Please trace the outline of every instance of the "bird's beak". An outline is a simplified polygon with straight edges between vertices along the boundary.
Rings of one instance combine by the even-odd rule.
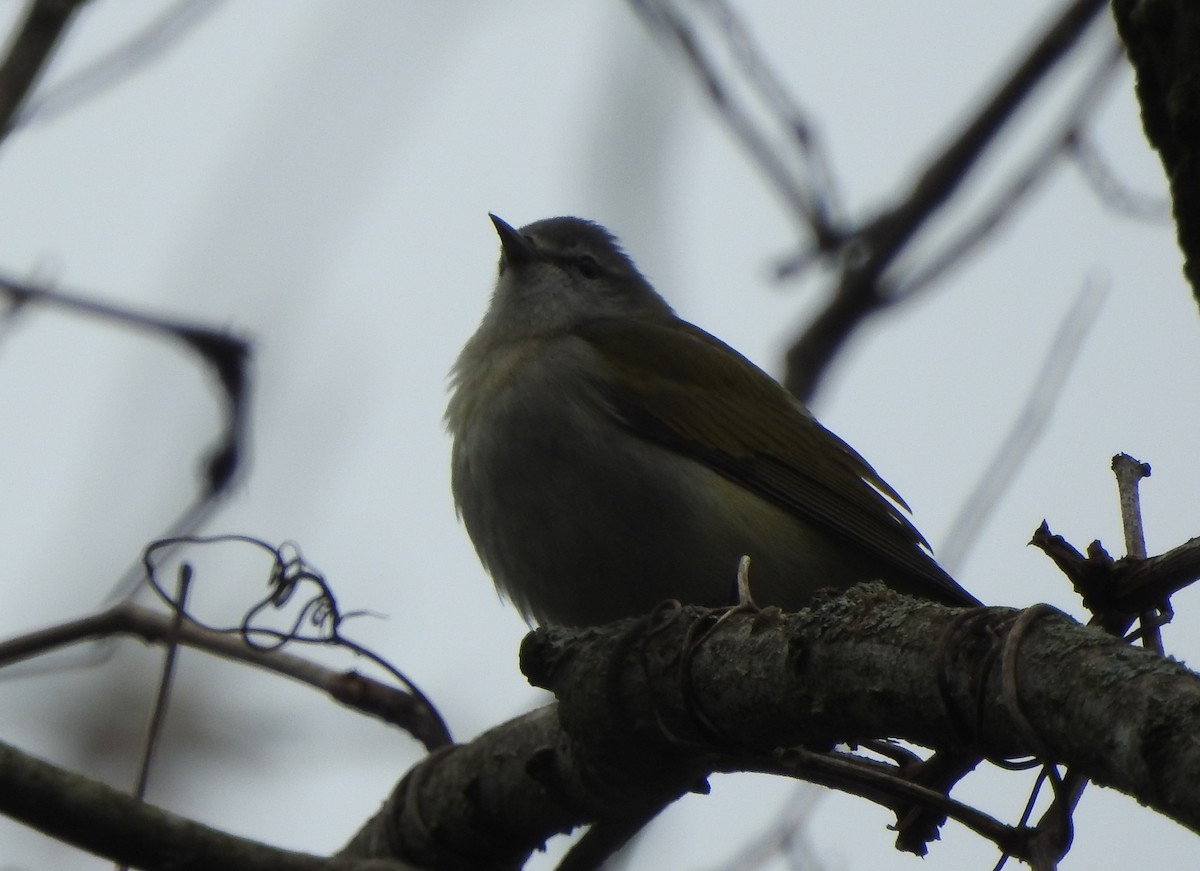
[[[519,231],[494,214],[488,213],[501,240],[503,257],[506,264],[516,267],[524,265],[535,259],[536,251],[529,241],[519,233]]]

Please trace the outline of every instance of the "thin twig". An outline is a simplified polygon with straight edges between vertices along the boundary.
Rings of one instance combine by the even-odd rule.
[[[819,250],[834,250],[842,237],[834,222],[838,207],[828,159],[815,128],[766,61],[736,12],[723,0],[711,0],[691,6],[715,25],[716,37],[706,40],[701,24],[667,0],[630,0],[630,4],[653,34],[685,59],[720,117],[791,212],[808,227]],[[716,57],[724,54],[729,60],[723,64]],[[767,131],[768,126],[779,132],[774,135]]]
[[[162,317],[99,301],[81,293],[66,291],[59,288],[34,284],[0,272],[0,291],[6,292],[17,303],[35,303],[88,315],[126,326],[130,326],[171,337],[181,337],[185,332],[206,329],[203,325],[189,324],[167,317]]]
[[[280,650],[267,650],[247,644],[240,635],[204,629],[187,619],[180,622],[176,632],[174,616],[128,602],[122,602],[104,611],[0,642],[0,668],[70,645],[121,634],[136,636],[149,643],[166,643],[174,635],[180,644],[221,658],[262,669],[320,690],[342,705],[403,728],[409,720],[400,714],[409,705],[405,692],[354,672],[340,671]]]
[[[1051,416],[1073,364],[1099,312],[1105,293],[1097,282],[1090,280],[1085,282],[1074,303],[1063,318],[1053,338],[1024,406],[955,518],[938,552],[939,561],[952,575],[958,570],[977,537],[984,523],[1015,476]]]
[[[169,49],[176,45],[221,4],[222,0],[179,0],[141,29],[98,59],[55,84],[30,96],[12,122],[11,130],[52,120],[105,90],[112,88],[165,53]]]
[[[889,298],[894,302],[907,299],[930,287],[985,241],[1016,212],[1017,207],[1047,179],[1060,158],[1074,154],[1085,125],[1116,80],[1116,74],[1123,69],[1124,52],[1114,34],[1110,46],[1087,77],[1061,123],[977,216],[972,219],[924,263],[911,268],[905,276],[885,280]]]
[[[1196,537],[1163,553],[1140,561],[1124,562],[1118,565],[1118,584],[1121,590],[1120,600],[1132,598],[1143,601],[1164,601],[1180,590],[1196,582],[1200,575],[1200,537]]]
[[[153,712],[148,728],[144,751],[133,795],[144,801],[154,754],[160,739],[173,683],[179,651],[179,633],[185,617],[192,576],[192,567],[185,562],[180,569],[177,596],[181,606],[173,615],[169,634],[165,640],[166,650]]]
[[[142,331],[148,334],[177,341],[202,360],[216,377],[224,395],[224,428],[206,457],[200,490],[174,521],[160,534],[159,538],[181,538],[195,533],[214,512],[221,498],[231,487],[242,469],[249,424],[249,393],[251,345],[244,339],[207,326],[155,315],[100,301],[83,294],[34,284],[0,273],[0,293],[11,298],[14,311],[36,304],[97,318],[101,321]],[[138,589],[144,577],[142,563],[136,562],[123,573],[103,601],[104,605],[126,598]]]
[[[0,741],[0,813],[68,845],[139,868],[178,871],[210,871],[216,867],[244,871],[418,871],[412,865],[398,860],[328,858],[271,847],[244,837],[235,836],[137,800],[112,787],[40,760]]]
[[[775,760],[752,756],[746,757],[722,758],[719,771],[752,771],[797,777],[809,782],[834,788],[845,793],[861,797],[892,810],[901,802],[918,804],[935,809],[1019,857],[1022,855],[1021,832],[975,808],[957,801],[943,793],[913,782],[897,774],[894,766],[850,754],[837,752],[818,753],[798,746],[779,751]]]
[[[1112,468],[1118,484],[1122,521],[1127,555],[1136,560],[1146,560],[1147,554],[1140,504],[1139,481],[1150,476],[1150,466],[1125,453],[1119,453],[1112,458]],[[1160,629],[1162,621],[1159,616],[1170,607],[1165,605],[1161,608],[1150,611],[1144,611],[1139,614],[1139,632],[1144,646],[1156,651],[1161,655],[1164,651]]]
[[[1172,220],[1171,203],[1166,195],[1153,195],[1136,191],[1127,186],[1107,163],[1092,140],[1081,132],[1072,142],[1069,155],[1097,197],[1106,208],[1135,220],[1161,224],[1168,224]]]
[[[98,301],[81,294],[70,293],[57,288],[39,287],[0,273],[0,292],[6,292],[17,309],[34,303],[63,309],[179,341],[206,363],[217,378],[225,397],[225,429],[206,459],[204,487],[199,503],[214,499],[231,485],[241,468],[249,414],[248,397],[250,345],[246,340],[207,326],[153,315]],[[193,510],[203,514],[204,504],[186,511],[179,521],[184,521]],[[195,531],[194,525],[185,531]]]
[[[1102,0],[1072,0],[979,110],[927,166],[908,195],[861,230],[850,235],[842,250],[841,273],[833,298],[787,352],[785,386],[802,401],[809,401],[825,369],[866,318],[892,302],[878,281],[930,218],[961,189],[962,185],[1009,120],[1071,50],[1107,4]]]
[[[879,216],[862,234],[871,262],[863,271],[878,275],[899,250],[943,203],[957,191],[1003,128],[1061,60],[1077,45],[1084,32],[1107,7],[1105,0],[1072,0],[979,111],[921,174],[909,197],[892,209]]]
[[[1127,555],[1136,559],[1145,559],[1147,555],[1140,505],[1139,482],[1151,475],[1150,465],[1137,460],[1128,454],[1120,453],[1113,457],[1112,466],[1118,485],[1122,521]]]
[[[162,734],[175,674],[179,648],[179,630],[184,619],[185,609],[181,607],[173,616],[170,633],[165,641],[166,650],[154,707],[148,726],[141,760],[132,795],[141,802],[145,800],[151,768]],[[186,604],[189,595],[192,573],[191,566],[185,563],[181,566],[177,590],[177,596],[180,602]],[[119,871],[128,871],[128,865],[119,865]]]
[[[162,552],[182,545],[233,544],[248,545],[270,554],[271,566],[267,581],[267,592],[249,607],[236,627],[209,627],[189,613],[188,618],[202,628],[238,635],[249,645],[271,651],[291,643],[316,644],[342,648],[370,661],[391,675],[408,690],[406,706],[395,706],[395,712],[409,718],[398,723],[431,749],[453,743],[449,731],[435,705],[409,677],[383,657],[349,638],[343,632],[344,622],[365,612],[342,611],[326,578],[305,560],[294,542],[276,546],[244,533],[160,540],[152,543],[142,552],[146,583],[172,610],[183,610],[183,605],[169,594],[157,578]],[[299,603],[290,620],[290,628],[276,629],[262,621],[283,613],[292,601]]]

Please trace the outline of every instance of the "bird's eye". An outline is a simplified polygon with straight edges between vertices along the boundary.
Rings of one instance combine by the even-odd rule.
[[[597,278],[601,272],[601,268],[597,260],[593,257],[589,255],[584,255],[576,259],[575,265],[579,272],[584,278],[591,279]]]

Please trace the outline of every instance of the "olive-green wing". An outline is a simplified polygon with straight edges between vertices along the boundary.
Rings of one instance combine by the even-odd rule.
[[[581,336],[595,346],[610,367],[603,388],[611,412],[636,434],[708,465],[740,485],[802,518],[869,551],[907,576],[930,582],[929,597],[961,604],[976,602],[941,569],[926,551],[927,543],[898,507],[907,505],[859,454],[817,422],[782,386],[717,338],[681,320],[668,323],[599,320],[582,326]]]

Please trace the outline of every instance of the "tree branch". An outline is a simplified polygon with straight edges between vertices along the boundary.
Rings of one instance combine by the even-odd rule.
[[[249,645],[240,634],[210,630],[185,619],[177,625],[171,616],[126,601],[96,614],[50,627],[0,642],[0,669],[66,645],[124,634],[136,636],[150,643],[166,643],[171,640],[225,659],[257,667],[308,685],[325,693],[334,701],[408,731],[428,748],[440,746],[448,739],[436,728],[440,721],[430,716],[422,702],[410,693],[353,671],[339,671],[278,649],[265,649]]]
[[[356,861],[324,858],[282,850],[221,832],[143,803],[125,793],[24,754],[0,742],[0,812],[57,839],[97,855],[147,871],[212,871],[215,867],[245,871],[412,871],[412,867],[392,860]]]
[[[7,49],[7,54],[0,68],[0,139],[7,135],[19,109],[48,63],[61,38],[84,0],[36,0],[31,3],[19,29]]]
[[[819,751],[835,744],[893,736],[951,751],[973,751],[992,758],[1032,754],[1121,791],[1200,832],[1200,749],[1192,737],[1200,726],[1200,679],[1181,665],[1078,624],[1044,605],[1023,611],[1002,608],[952,609],[908,598],[871,583],[797,613],[667,607],[648,618],[588,630],[538,629],[523,643],[522,665],[533,683],[555,690],[560,702],[496,727],[472,742],[433,753],[409,772],[378,813],[338,855],[345,860],[396,858],[428,869],[517,869],[549,836],[588,823],[645,820],[687,791],[704,790],[711,771],[762,771],[814,780],[895,808],[923,800],[1022,858],[1033,856],[1036,832],[1007,825],[904,780],[898,765]],[[0,746],[0,810],[63,841],[144,868],[358,868],[245,843],[139,803],[123,794]]]
[[[851,335],[872,315],[891,301],[880,285],[880,277],[923,226],[958,190],[1009,119],[1070,50],[1106,4],[1101,0],[1072,0],[989,99],[921,173],[909,194],[866,226],[846,236],[841,274],[832,300],[787,352],[785,386],[804,402],[810,398],[822,373]]]
[[[1178,242],[1184,254],[1184,273],[1200,302],[1200,152],[1195,145],[1200,139],[1200,65],[1195,47],[1200,43],[1200,5],[1192,0],[1112,0],[1113,14],[1137,77],[1136,92],[1141,107],[1143,125],[1147,138],[1160,155],[1170,187]]]
[[[704,609],[676,608],[650,618],[583,631],[544,627],[527,636],[521,662],[532,683],[554,690],[560,702],[493,729],[473,742],[430,757],[411,770],[380,813],[346,847],[345,856],[393,855],[437,868],[515,868],[550,835],[590,822],[629,819],[699,788],[712,771],[765,770],[818,780],[892,806],[916,796],[892,791],[858,764],[851,779],[833,777],[834,767],[815,764],[813,749],[890,735],[941,749],[973,750],[992,758],[1035,754],[1131,796],[1200,832],[1200,749],[1192,737],[1200,724],[1200,678],[1183,666],[1083,626],[1049,608],[955,610],[911,599],[872,583],[796,614],[736,612],[721,618]],[[1031,830],[1004,826],[970,809],[958,812],[952,804],[939,808],[995,840],[1019,858],[1033,851]],[[790,755],[779,748],[807,747]]]

